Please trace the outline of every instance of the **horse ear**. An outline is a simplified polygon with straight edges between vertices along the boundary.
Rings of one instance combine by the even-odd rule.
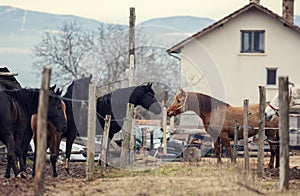
[[[57,95],[61,95],[62,91],[60,91],[60,88],[58,88],[55,93]]]
[[[60,96],[61,95],[62,95],[63,90],[61,88],[61,91],[59,87],[56,94]]]
[[[54,92],[55,88],[56,88],[56,84],[54,85],[53,86],[49,88],[49,90]]]
[[[150,82],[146,85],[150,88],[152,87],[152,83]]]
[[[184,97],[186,93],[185,92],[181,87],[179,90],[179,93],[183,95]]]

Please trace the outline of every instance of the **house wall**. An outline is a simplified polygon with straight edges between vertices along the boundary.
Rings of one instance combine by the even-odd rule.
[[[256,9],[251,9],[212,31],[186,45],[181,52],[181,69],[182,77],[181,82],[182,86],[185,90],[203,92],[237,106],[242,106],[243,100],[247,98],[251,104],[258,103],[259,97],[258,88],[259,84],[267,87],[267,100],[271,100],[277,92],[277,86],[266,86],[266,68],[277,68],[277,76],[289,76],[289,81],[300,85],[300,33],[285,26],[282,23],[266,14],[261,12]],[[240,54],[241,39],[240,30],[265,30],[265,54]]]

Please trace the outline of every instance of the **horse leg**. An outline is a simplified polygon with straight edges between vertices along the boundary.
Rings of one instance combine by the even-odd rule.
[[[226,137],[222,137],[222,141],[226,149],[228,156],[231,160],[232,163],[233,159],[232,150],[230,143],[229,137],[227,135]]]
[[[61,134],[55,132],[57,131],[54,129],[48,141],[50,142],[50,153],[51,151],[50,159],[52,166],[52,175],[53,177],[57,177],[58,175],[57,176],[56,164],[58,159],[59,153],[59,146],[61,139]]]
[[[20,177],[25,178],[27,177],[27,173],[25,167],[24,159],[23,156],[23,152],[21,148],[22,147],[23,137],[23,130],[17,132],[15,138],[14,136],[15,140],[15,149],[16,159],[18,160],[15,160],[19,163],[19,167],[20,173],[19,172]]]
[[[72,133],[67,136],[66,145],[66,158],[65,169],[67,172],[68,173],[69,173],[70,167],[69,165],[70,159],[71,154],[72,146],[76,137],[76,132],[74,133]]]
[[[24,164],[20,165],[21,167],[21,171],[25,171],[26,173],[26,160],[28,152],[28,150],[30,143],[31,140],[33,135],[31,128],[29,128],[27,127],[23,135],[23,140],[21,146],[22,153],[21,154],[22,157],[19,159],[22,159],[22,163]]]
[[[221,156],[221,148],[220,150],[221,147],[220,142],[220,138],[218,137],[214,143],[215,151],[216,153],[217,163],[220,164],[222,163]]]
[[[15,176],[17,176],[19,172],[18,168],[17,170],[16,161],[16,157],[14,149],[14,140],[13,135],[9,135],[8,137],[7,144],[7,152],[8,150],[7,157],[8,160],[7,165],[5,175],[4,177],[6,178],[10,178],[10,172],[11,168],[13,169]]]
[[[277,144],[275,144],[271,141],[269,141],[270,151],[271,154],[269,164],[269,168],[274,168],[274,159],[276,155],[276,147],[277,149],[276,145]]]
[[[275,155],[276,153],[276,159],[275,168],[279,168],[280,164],[280,148],[279,144],[280,143],[276,144],[276,150]],[[277,131],[276,137],[276,141],[280,141],[279,138],[279,134]]]
[[[36,176],[35,175],[35,171],[36,163],[36,157],[37,147],[37,143],[36,138],[34,133],[33,137],[35,149],[34,148],[33,158],[33,162],[32,177]]]

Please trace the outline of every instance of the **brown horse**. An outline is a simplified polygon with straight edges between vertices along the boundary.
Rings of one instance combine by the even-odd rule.
[[[232,159],[232,155],[230,143],[230,139],[234,139],[234,130],[235,122],[237,122],[240,127],[238,133],[238,138],[241,139],[243,138],[243,116],[244,112],[243,107],[234,107],[222,101],[216,99],[204,94],[192,92],[186,92],[181,89],[179,93],[176,94],[173,103],[169,107],[167,111],[168,116],[175,116],[186,111],[193,111],[202,119],[205,130],[209,133],[214,140],[214,144],[217,158],[219,163],[221,163],[220,144],[219,138],[223,143],[230,158]],[[278,118],[271,121],[265,121],[265,127],[277,128],[275,129],[266,129],[266,135],[268,138],[271,154],[269,165],[270,168],[273,168],[274,162],[274,157],[276,154],[276,145],[273,145],[277,138]],[[250,105],[248,109],[249,111],[248,119],[249,131],[248,133],[249,137],[256,135],[258,133],[258,129],[253,129],[258,127],[259,115],[259,109],[258,104],[254,105]],[[276,158],[276,168],[279,164],[279,162]]]
[[[47,125],[47,142],[49,146],[50,150],[50,160],[52,167],[52,175],[53,177],[57,177],[56,164],[59,154],[59,148],[63,132],[57,131],[55,126],[50,122],[48,120]],[[36,136],[37,132],[37,114],[33,114],[31,118],[31,126],[35,148],[34,153],[36,153],[37,145],[37,140]],[[66,121],[67,121],[66,110],[66,106],[64,102],[62,101],[61,100],[62,106],[62,107]],[[35,156],[34,154],[34,159],[33,174],[32,174],[34,177],[35,173],[35,165],[36,161]]]

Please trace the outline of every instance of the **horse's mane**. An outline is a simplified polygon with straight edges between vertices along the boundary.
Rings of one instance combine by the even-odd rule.
[[[220,100],[217,99],[205,94],[199,93],[193,93],[196,95],[199,105],[200,110],[201,110],[205,112],[211,112],[214,108],[222,106],[229,106],[229,104]]]
[[[124,88],[121,88],[109,93],[99,97],[98,100],[99,102],[104,104],[111,103],[111,100],[112,96],[121,97],[120,99],[117,99],[121,102],[124,101],[135,104],[139,101],[138,98],[141,94],[144,94],[144,90],[148,87],[147,86],[141,85],[140,86],[136,86]],[[150,93],[152,93],[154,96],[154,92],[152,88],[148,88]],[[121,99],[122,97],[124,99]]]
[[[106,94],[102,96],[99,97],[98,100],[101,104],[102,103],[106,104],[111,102],[111,94],[113,93],[109,93],[107,94]]]
[[[67,91],[66,91],[65,95],[62,96],[65,98],[72,98],[73,88],[74,85],[74,81],[72,81],[72,83],[67,87]]]
[[[6,90],[6,89],[9,90],[17,89],[21,88],[21,86],[18,82],[13,80],[14,79],[8,78],[0,78],[0,83],[2,87],[1,89]]]
[[[8,90],[2,91],[7,94],[13,99],[18,102],[21,106],[26,112],[31,111],[36,109],[38,105],[39,95],[40,89],[36,88],[23,88],[19,89],[13,90]],[[31,105],[32,103],[36,103],[36,105]]]

